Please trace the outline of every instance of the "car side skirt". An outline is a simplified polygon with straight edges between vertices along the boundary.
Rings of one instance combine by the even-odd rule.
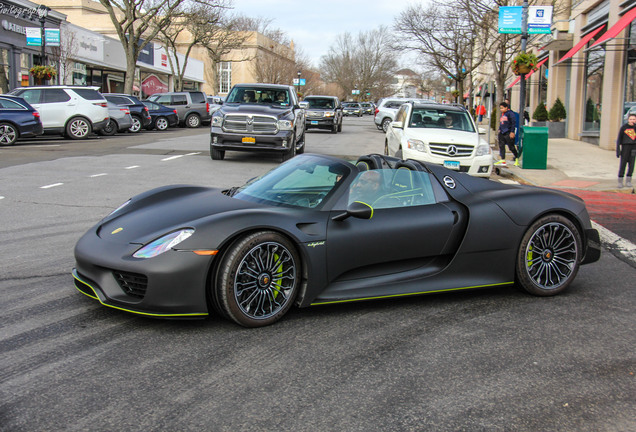
[[[86,281],[82,279],[75,269],[73,269],[72,274],[75,283],[74,284],[77,290],[83,294],[95,300],[97,300],[103,305],[115,309],[140,315],[158,318],[202,318],[208,316],[208,313],[153,313],[112,305],[103,300],[99,294],[99,290]]]

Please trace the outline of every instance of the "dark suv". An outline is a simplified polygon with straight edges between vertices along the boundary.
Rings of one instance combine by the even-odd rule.
[[[143,128],[147,127],[151,122],[151,117],[147,108],[137,97],[125,94],[109,93],[104,93],[103,95],[108,101],[120,106],[125,106],[129,108],[133,123],[128,132],[137,133]]]
[[[177,110],[178,119],[181,124],[191,128],[197,128],[203,123],[209,122],[211,117],[210,106],[208,102],[206,93],[199,91],[184,91],[180,92],[170,92],[153,94],[148,100]]]
[[[328,129],[333,133],[342,132],[342,105],[337,97],[312,95],[305,98],[303,102],[306,102],[306,116],[305,125],[306,129],[314,128],[319,129]]]
[[[292,86],[272,84],[236,84],[230,91],[223,105],[212,115],[210,151],[211,159],[222,160],[227,150],[248,151],[273,151],[281,153],[283,161],[304,152],[305,144],[305,123],[304,110],[300,107],[295,90]]]

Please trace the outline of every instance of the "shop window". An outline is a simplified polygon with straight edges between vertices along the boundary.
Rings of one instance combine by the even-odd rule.
[[[583,126],[583,132],[593,132],[600,131],[600,124],[602,112],[602,97],[603,75],[605,56],[605,49],[603,45],[590,50],[586,54],[586,93],[585,120]],[[595,37],[589,43],[588,47],[592,45],[599,37]]]
[[[231,87],[231,62],[219,62],[219,93],[228,93]]]
[[[0,48],[0,93],[7,93],[10,89],[9,84],[10,80],[10,76],[9,74],[10,70],[9,59],[9,50],[2,48]]]
[[[629,36],[627,40],[626,55],[627,59],[626,72],[626,80],[625,95],[623,115],[623,122],[627,122],[627,116],[628,112],[636,113],[636,22],[632,22],[629,28]]]
[[[80,85],[85,86],[87,83],[87,68],[85,64],[75,62],[73,66],[73,85]]]

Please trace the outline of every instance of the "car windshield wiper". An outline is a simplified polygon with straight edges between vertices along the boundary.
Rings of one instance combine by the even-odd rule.
[[[231,197],[237,192],[240,187],[236,186],[229,189],[222,191],[222,193],[230,197]]]

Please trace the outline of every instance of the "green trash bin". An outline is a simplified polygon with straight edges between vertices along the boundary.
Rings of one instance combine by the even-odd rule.
[[[522,140],[523,146],[522,150],[521,167],[524,169],[547,169],[547,163],[548,131],[548,127],[534,127],[524,126],[522,129]]]

